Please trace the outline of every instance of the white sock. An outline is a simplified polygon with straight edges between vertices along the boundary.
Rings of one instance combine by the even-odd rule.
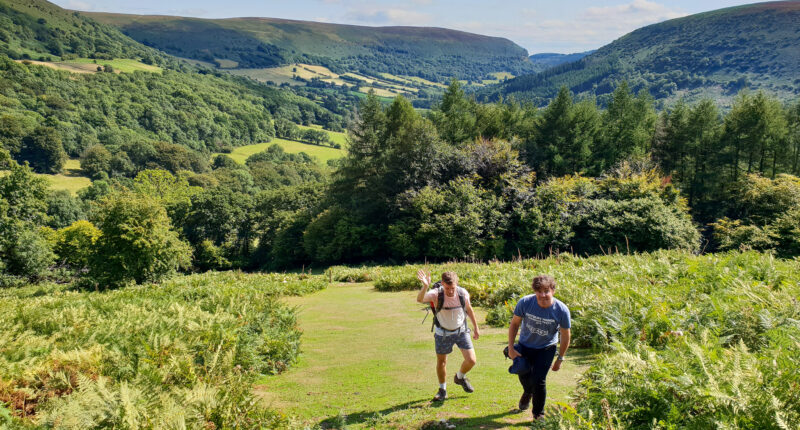
[[[446,391],[446,382],[444,383],[440,383],[439,387],[442,389],[445,389]]]
[[[460,379],[463,379],[465,375],[465,374],[459,371],[456,376]]]

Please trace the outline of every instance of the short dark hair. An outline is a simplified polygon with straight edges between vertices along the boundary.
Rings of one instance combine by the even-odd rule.
[[[458,282],[458,277],[456,273],[452,271],[447,271],[442,274],[442,282],[448,284],[452,284],[450,283],[457,284]]]
[[[555,291],[556,285],[556,281],[552,276],[546,275],[539,275],[534,278],[532,282],[532,286],[534,291],[539,291],[543,289],[548,288]]]

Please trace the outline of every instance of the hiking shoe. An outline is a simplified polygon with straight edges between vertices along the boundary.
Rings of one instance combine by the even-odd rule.
[[[530,393],[524,392],[520,398],[518,406],[519,410],[527,410],[530,405],[531,400],[532,398],[532,394]]]
[[[434,396],[433,401],[442,401],[446,399],[447,397],[446,389],[442,388],[439,388],[437,394]]]
[[[461,385],[465,392],[471,393],[475,390],[474,389],[466,377],[462,378],[460,378],[456,375],[454,375],[454,383],[458,385]]]

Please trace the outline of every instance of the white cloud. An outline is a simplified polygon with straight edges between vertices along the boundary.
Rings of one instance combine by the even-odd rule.
[[[387,8],[383,9],[373,8],[361,8],[357,9],[351,9],[346,15],[346,19],[369,25],[379,25],[383,26],[388,25],[419,26],[429,25],[433,20],[430,14],[420,12],[416,12],[398,8]]]
[[[65,9],[76,10],[87,11],[91,11],[95,9],[93,5],[89,3],[77,0],[70,0],[63,6]]]
[[[167,10],[166,14],[169,15],[189,17],[204,17],[209,15],[209,11],[205,9],[199,8],[183,8],[181,9],[171,9]]]
[[[676,11],[672,10],[665,6],[658,3],[645,0],[635,0],[631,3],[604,7],[591,7],[582,13],[579,19],[585,22],[593,22],[619,28],[628,27],[637,27],[687,15],[686,13]]]
[[[655,2],[644,0],[634,0],[630,3],[600,7],[591,7],[579,13],[574,21],[551,20],[541,21],[526,20],[511,36],[515,41],[529,47],[534,52],[545,50],[557,50],[563,47],[572,47],[567,49],[573,51],[596,49],[638,28],[667,20],[682,17],[688,14]]]

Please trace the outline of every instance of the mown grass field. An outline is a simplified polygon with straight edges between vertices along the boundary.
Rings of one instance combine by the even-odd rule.
[[[468,375],[477,391],[469,395],[451,381],[463,358],[456,347],[448,362],[448,400],[441,403],[430,402],[438,387],[430,316],[421,324],[425,314],[417,303],[413,292],[376,292],[371,283],[333,285],[309,296],[288,298],[285,302],[299,310],[299,323],[304,333],[302,353],[295,367],[281,375],[262,377],[256,384],[256,392],[266,404],[296,418],[298,425],[361,429],[384,428],[418,428],[422,423],[444,419],[461,429],[494,428],[527,428],[531,422],[530,411],[520,412],[516,407],[521,391],[517,377],[506,372],[510,363],[500,352],[507,342],[507,329],[489,327],[484,324],[485,310],[475,309],[481,330],[481,338],[474,342],[478,364]],[[565,402],[580,376],[592,361],[592,354],[587,350],[572,350],[569,362],[560,370],[549,375],[550,402]]]
[[[315,145],[306,144],[294,141],[291,141],[278,138],[274,138],[271,142],[262,143],[237,147],[228,155],[237,162],[243,164],[249,156],[265,150],[270,146],[274,144],[279,144],[287,153],[295,153],[304,152],[309,155],[318,159],[321,164],[325,164],[329,160],[341,158],[345,155],[345,150]]]

